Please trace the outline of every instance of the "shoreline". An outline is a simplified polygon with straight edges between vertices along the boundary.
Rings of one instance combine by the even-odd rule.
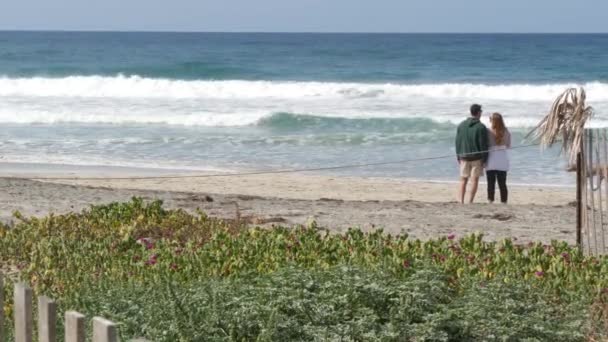
[[[576,219],[574,202],[576,198],[574,189],[520,186],[511,186],[509,205],[485,203],[485,186],[479,188],[476,203],[472,205],[462,205],[456,202],[457,184],[412,181],[383,178],[371,178],[300,174],[285,174],[199,178],[127,180],[70,180],[42,181],[10,178],[6,172],[0,172],[0,221],[11,223],[13,211],[19,211],[26,216],[45,216],[52,213],[78,212],[93,205],[128,201],[135,196],[148,200],[161,199],[168,208],[180,208],[193,212],[198,209],[213,217],[233,220],[239,217],[243,222],[264,227],[305,225],[314,220],[320,226],[338,234],[352,227],[368,231],[380,228],[391,234],[407,234],[413,238],[426,239],[453,234],[460,236],[473,233],[482,233],[491,241],[515,236],[519,242],[562,240],[574,244]],[[45,175],[43,169],[34,170],[38,177]],[[107,174],[117,175],[116,170],[103,170]]]
[[[330,198],[344,200],[414,200],[426,202],[450,202],[455,200],[458,181],[456,174],[453,180],[447,180],[389,177],[353,176],[305,171],[295,172],[265,173],[262,169],[261,174],[246,174],[257,170],[243,170],[239,172],[202,171],[162,168],[140,168],[136,167],[53,164],[12,163],[0,162],[0,177],[35,180],[53,183],[138,190],[178,191],[183,192],[209,192],[227,194],[244,194],[283,198],[310,199]],[[569,191],[574,195],[575,185],[559,184],[543,184],[509,183],[510,189],[517,189],[514,194],[521,193],[521,197],[513,197],[518,204],[554,204],[563,202]],[[482,176],[476,200],[482,203],[486,182]],[[533,194],[547,192],[558,196],[539,196]],[[446,190],[451,188],[455,194],[447,194]],[[54,179],[52,178],[72,178],[76,179]]]

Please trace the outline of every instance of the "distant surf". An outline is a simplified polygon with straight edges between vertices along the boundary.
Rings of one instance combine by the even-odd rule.
[[[474,101],[486,104],[491,110],[504,111],[510,127],[530,127],[535,125],[545,112],[553,99],[566,88],[578,85],[573,83],[536,85],[524,84],[493,85],[479,84],[419,84],[253,81],[236,80],[228,81],[154,79],[135,76],[72,76],[60,78],[35,77],[31,78],[0,78],[0,123],[50,123],[163,124],[193,126],[244,126],[262,123],[287,121],[277,113],[306,114],[310,117],[293,117],[291,124],[310,123],[311,117],[359,120],[357,125],[366,124],[375,125],[380,122],[405,127],[402,119],[423,118],[440,123],[457,123],[467,111],[468,102]],[[589,100],[601,109],[608,108],[608,83],[590,82],[581,85],[587,90]],[[597,117],[594,125],[605,125],[604,117]]]
[[[199,80],[182,80],[118,75],[113,77],[103,76],[73,76],[57,78],[40,77],[22,78],[14,78],[4,77],[0,78],[0,96],[64,97],[114,98],[198,99],[202,98],[223,99],[255,99],[262,98],[299,99],[313,98],[326,99],[360,99],[373,98],[388,99],[420,96],[437,99],[450,98],[476,98],[482,100],[535,101],[551,101],[566,88],[582,86],[589,92],[589,101],[608,101],[608,84],[597,81],[580,83],[532,84],[494,84],[448,83],[418,84],[318,82],[225,80],[221,81]]]

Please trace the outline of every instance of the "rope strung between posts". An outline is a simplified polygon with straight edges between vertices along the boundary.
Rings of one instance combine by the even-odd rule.
[[[259,175],[278,174],[306,172],[322,171],[326,171],[343,169],[360,168],[374,166],[393,165],[419,162],[442,159],[455,158],[454,154],[446,155],[400,160],[385,162],[367,163],[343,165],[324,167],[313,168],[293,169],[258,171],[235,173],[203,174],[176,175],[154,176],[113,177],[0,177],[3,178],[36,180],[136,180],[159,179],[175,179],[198,178],[231,177]],[[537,143],[521,145],[507,149],[510,150],[521,149],[540,145]],[[474,155],[481,153],[487,153],[491,150],[477,152],[464,154],[460,156]]]

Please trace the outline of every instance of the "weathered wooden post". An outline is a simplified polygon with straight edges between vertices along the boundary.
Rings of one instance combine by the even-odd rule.
[[[5,341],[4,322],[4,284],[3,275],[0,271],[0,341]]]
[[[56,328],[57,310],[57,306],[55,302],[46,296],[38,297],[38,330],[39,342],[56,342]]]
[[[93,342],[118,342],[118,334],[116,325],[112,322],[103,318],[99,317],[93,317]]]
[[[33,330],[32,301],[32,290],[26,285],[22,283],[15,284],[14,293],[14,310],[15,342],[33,342]]]
[[[590,173],[588,172],[589,193],[591,214],[591,226],[594,230],[591,232],[587,229],[588,234],[593,234],[593,244],[596,256],[598,253],[597,228],[596,215],[595,194],[595,190],[594,177],[597,172],[595,165],[593,156],[594,146],[594,137],[593,130],[590,129],[585,131],[588,138],[588,148],[587,152],[588,160],[588,170],[590,170]],[[589,250],[591,247],[589,243]]]
[[[77,312],[73,311],[69,311],[65,313],[65,342],[85,342],[85,316]]]
[[[576,204],[577,202],[576,211],[577,218],[576,229],[576,242],[578,246],[582,251],[583,248],[582,236],[583,216],[583,206],[582,199],[583,187],[585,186],[585,182],[582,169],[583,165],[582,160],[582,153],[578,151],[577,155],[576,168]]]

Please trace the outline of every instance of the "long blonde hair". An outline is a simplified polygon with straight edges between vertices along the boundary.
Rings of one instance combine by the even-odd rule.
[[[505,144],[506,136],[508,131],[504,123],[503,116],[499,113],[496,112],[491,115],[490,119],[492,131],[494,132],[496,141],[496,145],[501,145]]]

